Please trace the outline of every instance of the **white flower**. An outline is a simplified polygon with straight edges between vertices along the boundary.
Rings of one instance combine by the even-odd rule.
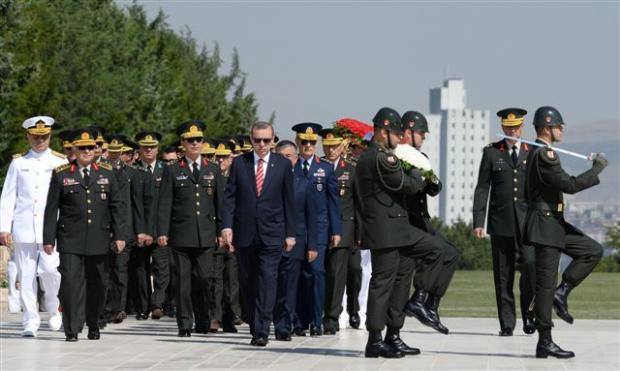
[[[424,172],[432,172],[432,168],[429,159],[422,153],[412,146],[399,144],[395,147],[394,153],[400,160],[408,165],[423,171]]]

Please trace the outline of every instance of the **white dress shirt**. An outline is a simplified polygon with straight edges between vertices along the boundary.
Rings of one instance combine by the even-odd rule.
[[[67,160],[55,154],[49,148],[40,153],[30,150],[24,155],[13,159],[10,164],[0,198],[0,232],[12,232],[15,243],[42,243],[43,218],[52,171],[57,167],[68,162]]]

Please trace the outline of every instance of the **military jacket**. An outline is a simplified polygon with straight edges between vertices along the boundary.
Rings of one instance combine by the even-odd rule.
[[[335,172],[337,191],[340,201],[340,209],[342,224],[342,231],[341,240],[338,247],[356,247],[356,240],[362,239],[359,233],[359,216],[356,211],[355,207],[354,188],[355,166],[340,157],[333,166],[335,166]]]
[[[169,236],[168,244],[173,247],[205,248],[217,246],[217,237],[220,233],[221,213],[225,186],[219,166],[201,156],[200,158],[201,164],[198,179],[193,174],[185,157],[178,162],[165,167],[159,192],[158,205],[157,231],[159,236]]]
[[[563,249],[566,243],[565,238],[567,229],[580,233],[580,231],[565,221],[564,214],[563,193],[573,194],[598,184],[599,180],[598,173],[595,169],[590,169],[577,176],[571,176],[563,170],[557,153],[547,147],[539,147],[530,151],[528,158],[527,181],[526,194],[528,205],[524,237],[525,243],[556,247]],[[544,144],[544,142],[537,140],[540,144]]]
[[[431,218],[428,211],[427,195],[428,196],[434,197],[439,194],[442,189],[442,183],[435,175],[431,178],[425,179],[425,183],[423,191],[408,197],[407,199],[408,203],[409,219],[411,224],[424,231],[430,233],[434,233],[430,220]],[[428,157],[424,152],[422,154]]]
[[[103,163],[91,163],[89,176],[90,180],[87,184],[79,171],[76,161],[56,168],[52,173],[44,217],[43,244],[56,245],[59,252],[83,255],[101,255],[109,252],[111,240],[127,240],[126,218],[123,206],[123,197],[116,177],[110,165]]]
[[[145,172],[145,182],[144,201],[145,205],[144,209],[145,219],[144,217],[145,229],[147,234],[154,237],[159,236],[156,230],[157,218],[157,208],[159,196],[164,170],[167,165],[162,160],[157,160],[152,170],[153,171],[148,170],[148,165],[141,161],[136,162],[135,167]]]
[[[483,149],[483,155],[479,170],[478,179],[474,194],[473,215],[474,228],[484,228],[486,219],[487,219],[487,233],[495,235],[508,236],[522,235],[527,211],[527,202],[525,198],[525,176],[528,162],[527,158],[531,148],[527,143],[521,143],[516,167],[511,159],[508,144],[504,140],[490,144]],[[486,218],[487,211],[487,203],[489,204],[488,211],[488,218]],[[518,224],[519,228],[517,235],[515,228]]]

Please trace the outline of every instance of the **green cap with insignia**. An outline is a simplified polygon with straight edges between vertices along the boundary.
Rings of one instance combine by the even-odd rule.
[[[505,127],[520,126],[524,121],[524,117],[527,113],[526,109],[516,108],[507,108],[501,110],[497,112],[497,116],[501,118],[501,125]]]
[[[544,106],[537,109],[534,116],[533,123],[534,127],[550,127],[555,126],[564,125],[563,119],[559,111],[553,107],[549,106]]]
[[[383,128],[393,132],[400,133],[402,132],[401,122],[401,117],[397,111],[391,108],[387,107],[382,107],[376,114],[372,120],[375,128]]]
[[[127,140],[126,136],[121,134],[111,134],[106,136],[106,139],[108,143],[108,151],[112,153],[117,153],[121,152]]]
[[[190,120],[183,123],[177,128],[176,132],[179,137],[183,139],[196,138],[204,138],[204,132],[206,129],[206,125],[202,121],[196,120]]]
[[[401,121],[402,121],[402,131],[408,129],[412,131],[421,131],[427,133],[429,132],[427,120],[424,115],[416,111],[408,111],[403,114]]]
[[[88,146],[96,146],[97,131],[92,128],[84,128],[82,129],[77,129],[72,132],[72,136],[71,138],[73,147]]]

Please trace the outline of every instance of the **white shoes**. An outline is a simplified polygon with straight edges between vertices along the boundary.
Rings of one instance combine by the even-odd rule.
[[[61,313],[57,313],[55,314],[50,316],[48,323],[49,326],[51,330],[55,331],[59,331],[61,329],[62,323],[62,315]]]
[[[23,331],[22,332],[22,336],[25,337],[36,337],[37,335],[36,329],[35,329],[32,327],[25,327],[27,328]]]

